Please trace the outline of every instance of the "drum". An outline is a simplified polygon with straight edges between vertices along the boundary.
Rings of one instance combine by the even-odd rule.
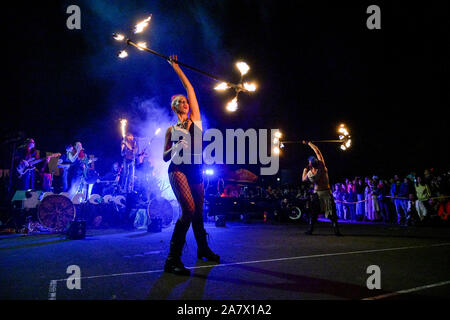
[[[54,195],[54,193],[52,192],[46,192],[42,194],[42,196],[41,200],[42,200],[48,196],[50,195]]]
[[[60,232],[64,232],[68,226],[70,222],[74,220],[76,215],[75,208],[70,199],[64,196],[60,195],[47,195],[41,202],[38,208],[38,218],[41,224],[46,227]]]
[[[113,202],[114,197],[112,195],[108,194],[109,195],[105,195],[103,198],[103,202],[107,204],[111,202]]]
[[[61,192],[60,195],[64,196],[70,199],[70,194],[67,192]]]
[[[90,204],[98,205],[99,204],[102,202],[102,197],[98,194],[92,194],[89,199],[90,200],[88,200]]]
[[[77,205],[83,203],[84,201],[85,196],[84,193],[80,192],[76,194],[75,194],[72,199],[72,203]]]
[[[125,196],[122,195],[118,195],[113,198],[113,201],[117,206],[121,208],[125,208],[126,206],[126,200]]]
[[[169,201],[163,198],[159,197],[152,200],[149,204],[147,210],[148,218],[151,219],[158,217],[162,219],[162,227],[165,228],[170,226],[173,220],[174,211],[172,206]]]

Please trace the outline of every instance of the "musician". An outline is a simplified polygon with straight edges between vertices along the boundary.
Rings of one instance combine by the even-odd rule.
[[[110,194],[114,194],[115,192],[116,187],[118,184],[119,186],[122,169],[118,162],[114,162],[110,171],[103,176],[96,182],[100,183],[104,183],[104,185],[102,189],[102,193],[103,195]]]
[[[137,152],[138,148],[137,143],[132,133],[127,133],[121,144],[121,153],[124,162],[123,167],[123,186],[122,184],[123,190],[127,193],[131,193],[134,189],[134,185],[135,165]]]
[[[69,154],[73,152],[74,148],[70,143],[69,145],[67,145],[65,149],[66,153],[62,155],[58,161],[58,167],[62,169],[62,191],[64,192],[68,192],[70,187],[69,182],[69,171],[72,163],[69,159]]]
[[[68,151],[67,155],[68,159],[71,164],[69,170],[68,175],[70,183],[70,187],[69,192],[72,197],[79,192],[83,192],[84,185],[83,181],[84,177],[83,177],[85,166],[86,155],[82,146],[81,142],[75,142],[75,148],[72,148],[72,151]]]
[[[21,167],[26,168],[28,167],[28,161],[39,159],[39,155],[35,147],[35,142],[33,138],[29,138],[25,140],[23,145],[19,147],[16,154],[16,158],[17,168]],[[19,178],[18,188],[21,190],[35,189],[35,168],[29,170],[25,173]]]

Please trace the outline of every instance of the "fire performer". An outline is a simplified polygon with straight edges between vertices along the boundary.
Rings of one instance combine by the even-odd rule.
[[[194,89],[182,70],[176,62],[178,56],[171,56],[169,62],[180,79],[186,90],[188,98],[180,94],[172,97],[171,104],[172,110],[176,113],[178,120],[177,124],[168,128],[165,135],[164,154],[164,161],[172,160],[168,169],[171,186],[182,210],[181,216],[178,220],[175,225],[170,244],[169,254],[164,267],[165,272],[183,275],[190,275],[190,271],[184,266],[181,260],[182,249],[184,247],[186,235],[191,223],[195,238],[197,242],[197,257],[200,259],[205,258],[210,261],[220,262],[220,257],[210,250],[207,241],[207,233],[204,228],[203,217],[203,213],[204,189],[201,164],[195,164],[193,151],[190,155],[191,163],[174,164],[172,154],[186,152],[189,150],[195,150],[194,145],[194,140],[196,144],[199,140],[194,138],[194,131],[201,134],[202,128],[200,111]],[[189,147],[187,141],[182,138],[177,142],[173,144],[172,137],[177,130],[181,130],[192,137],[190,146]]]
[[[325,216],[331,220],[336,235],[341,236],[338,226],[338,219],[336,211],[336,207],[329,182],[328,171],[322,154],[316,145],[310,142],[303,141],[303,144],[307,144],[312,148],[316,155],[316,157],[312,156],[308,158],[309,162],[308,167],[303,170],[302,181],[308,180],[314,184],[314,201],[319,201],[320,205],[320,210],[325,213]],[[317,219],[318,212],[311,212],[309,219],[309,228],[305,233],[311,235],[313,231],[314,225]]]

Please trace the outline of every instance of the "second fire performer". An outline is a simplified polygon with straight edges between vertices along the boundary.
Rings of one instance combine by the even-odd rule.
[[[328,171],[322,154],[316,145],[310,142],[303,141],[304,144],[308,144],[313,150],[315,153],[317,158],[313,157],[309,157],[309,166],[303,170],[302,181],[308,180],[314,184],[314,201],[318,201],[320,204],[320,210],[325,213],[325,217],[331,220],[336,235],[341,236],[338,226],[338,219],[336,211],[336,207],[329,182]],[[306,232],[306,234],[312,234],[315,222],[316,222],[318,213],[316,212],[311,212],[309,219],[309,228]]]

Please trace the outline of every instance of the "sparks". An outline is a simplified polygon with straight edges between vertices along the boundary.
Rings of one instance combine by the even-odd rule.
[[[278,132],[274,132],[276,133],[274,134],[276,138],[280,139],[282,137],[282,133],[280,131],[276,131]]]
[[[134,32],[135,34],[140,33],[148,26],[149,22],[151,19],[152,15],[149,16],[149,17],[142,21],[138,23],[135,27]]]
[[[237,110],[238,106],[237,101],[237,97],[234,98],[234,99],[227,104],[226,109],[231,112],[235,112]]]
[[[161,128],[159,128],[155,131],[155,135],[158,135],[161,130]]]
[[[236,66],[239,70],[242,76],[243,76],[248,73],[248,72],[250,68],[245,62],[238,62],[237,61]]]

